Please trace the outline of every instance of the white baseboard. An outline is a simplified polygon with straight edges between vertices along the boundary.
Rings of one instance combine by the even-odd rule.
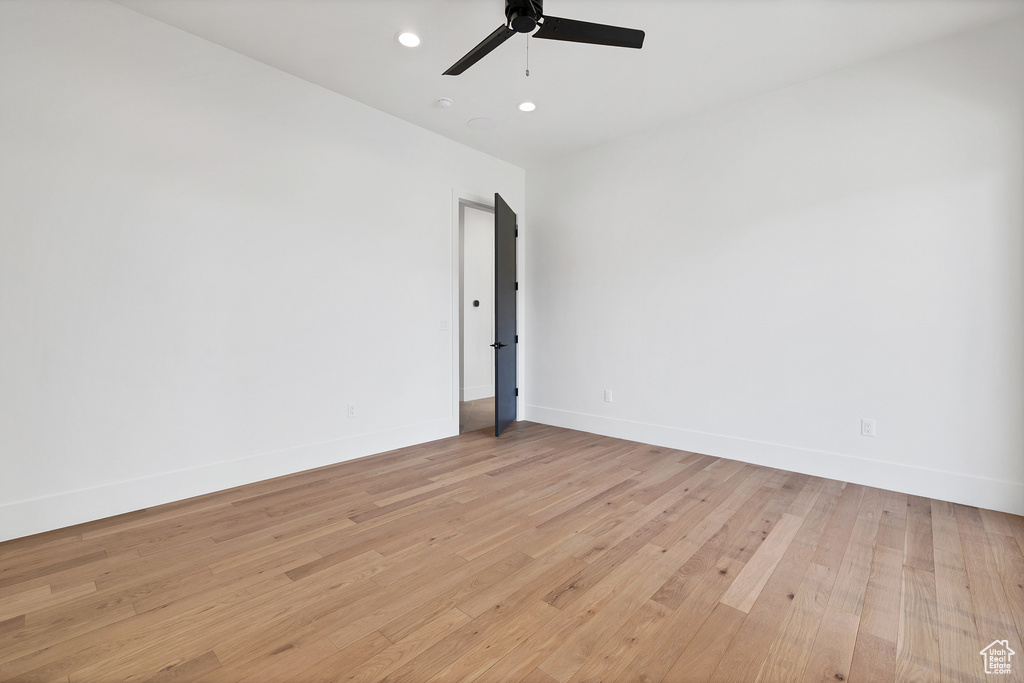
[[[1024,484],[970,474],[951,472],[875,460],[826,451],[820,451],[707,433],[536,406],[527,406],[525,419],[544,424],[719,457],[879,488],[1020,515],[1024,515]]]
[[[494,385],[485,385],[487,386],[468,387],[461,389],[461,401],[471,401],[486,398],[494,397]]]
[[[366,434],[164,473],[136,479],[113,482],[101,486],[71,491],[0,505],[0,541],[9,540],[189,498],[238,486],[457,435],[458,420],[446,419],[381,432]]]

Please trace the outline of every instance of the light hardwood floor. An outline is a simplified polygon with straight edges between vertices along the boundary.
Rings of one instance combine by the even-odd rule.
[[[0,544],[0,680],[35,681],[531,681],[985,681],[980,650],[994,640],[1006,640],[1017,654],[1013,674],[997,680],[1021,680],[1024,669],[1024,518],[960,505],[529,423],[517,423],[499,440],[477,432],[96,522]]]
[[[495,408],[494,397],[460,402],[460,433],[490,428],[492,436],[493,434],[495,423]]]

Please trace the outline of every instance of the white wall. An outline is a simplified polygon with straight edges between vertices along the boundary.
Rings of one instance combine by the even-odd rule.
[[[463,302],[462,347],[463,361],[461,394],[463,401],[470,401],[494,396],[494,350],[489,346],[494,340],[494,212],[488,212],[466,205],[463,209],[464,248],[463,253]],[[474,300],[479,302],[479,306],[473,307]]]
[[[1024,498],[1024,23],[1017,21],[908,50],[577,155],[528,177],[533,232],[527,253],[532,346],[526,418],[1023,514]],[[860,436],[861,417],[877,420],[876,438]],[[602,401],[605,388],[614,389],[614,404]]]
[[[11,538],[457,433],[455,324],[442,331],[441,321],[457,319],[452,207],[453,190],[487,197],[499,190],[520,213],[525,205],[525,172],[521,170],[103,0],[6,0],[0,4],[0,384],[0,540]],[[346,418],[346,405],[355,404],[357,417]]]

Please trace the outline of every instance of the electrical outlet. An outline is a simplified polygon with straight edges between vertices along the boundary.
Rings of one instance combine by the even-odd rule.
[[[445,331],[445,330],[449,330],[449,320],[447,319],[442,319],[440,322],[440,330]]]
[[[609,403],[613,402],[613,399],[612,390],[608,389],[604,389],[604,401]]]
[[[347,417],[352,418],[356,417],[356,407],[352,404],[348,404],[347,409]]]
[[[865,419],[867,418],[861,420],[861,435],[867,437],[876,437],[876,421],[873,419]]]

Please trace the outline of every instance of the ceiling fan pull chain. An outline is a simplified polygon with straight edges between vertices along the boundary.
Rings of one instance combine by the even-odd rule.
[[[529,64],[529,40],[531,36],[527,35],[526,44],[526,71],[525,73],[526,77],[530,77]]]

